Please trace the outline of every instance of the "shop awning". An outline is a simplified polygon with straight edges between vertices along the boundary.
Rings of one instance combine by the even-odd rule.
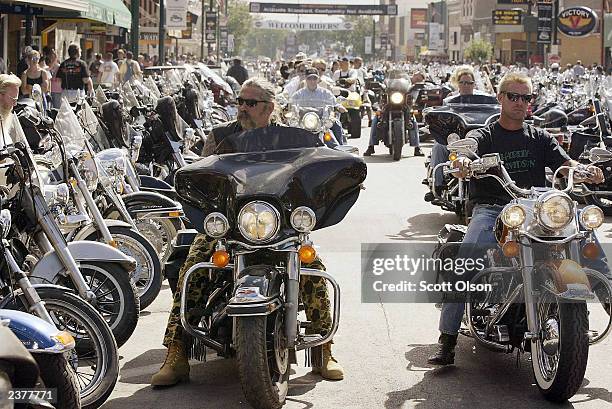
[[[114,25],[128,29],[131,29],[131,14],[129,10],[121,0],[88,0],[89,6],[87,11],[80,13],[82,17],[92,20],[103,22],[107,24]]]
[[[87,11],[89,6],[89,0],[16,0],[16,3],[21,4],[27,4],[31,6],[38,7],[42,7],[45,9],[50,8],[62,10],[81,12]]]

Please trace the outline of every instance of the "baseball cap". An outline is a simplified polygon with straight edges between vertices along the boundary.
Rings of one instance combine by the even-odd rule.
[[[305,72],[305,77],[307,78],[314,77],[319,78],[318,71],[317,69],[313,68],[308,68]]]

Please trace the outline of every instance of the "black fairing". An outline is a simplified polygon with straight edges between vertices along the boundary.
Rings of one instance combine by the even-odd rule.
[[[296,207],[307,206],[315,212],[317,219],[315,230],[333,225],[341,221],[357,199],[360,191],[360,185],[365,179],[367,171],[365,162],[356,156],[324,147],[316,135],[302,129],[285,127],[267,127],[230,136],[223,143],[225,152],[244,152],[214,155],[182,168],[176,173],[175,182],[176,191],[189,219],[199,221],[192,224],[201,231],[203,216],[214,211],[220,212],[227,216],[231,226],[235,226],[238,213],[245,204],[253,200],[263,200],[275,206],[281,215],[281,238],[296,234],[290,226],[289,216]]]
[[[499,116],[501,108],[499,104],[450,104],[437,107],[427,108],[424,112],[424,121],[429,127],[431,133],[437,142],[446,145],[447,143],[447,138],[450,133],[457,133],[463,138],[467,131],[485,126],[495,120]]]
[[[126,127],[124,125],[124,120],[119,102],[115,100],[110,100],[102,105],[102,116],[104,124],[109,131],[111,137],[114,141],[114,144],[118,144],[123,147],[129,147],[128,135]]]
[[[164,128],[170,135],[173,141],[177,142],[182,140],[182,136],[179,134],[178,127],[178,114],[175,101],[171,96],[166,96],[159,99],[155,108],[156,113],[158,114],[161,121],[164,126]]]

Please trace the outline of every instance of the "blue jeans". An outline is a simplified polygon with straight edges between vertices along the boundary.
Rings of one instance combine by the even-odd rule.
[[[436,166],[440,164],[448,161],[449,151],[447,147],[435,141],[431,153],[431,158],[430,165],[433,170]],[[434,186],[444,186],[443,166],[435,170],[434,177]]]
[[[340,145],[343,145],[347,143],[346,138],[342,131],[342,127],[339,121],[340,120],[336,120],[331,128],[331,130],[335,137],[337,141]]]
[[[476,249],[474,244],[479,243],[478,249],[482,249],[489,244],[496,246],[497,242],[494,233],[494,226],[497,218],[503,209],[503,206],[491,205],[475,205],[473,211],[472,217],[462,244],[472,244],[469,246],[460,246],[458,251],[457,258],[468,258],[481,257],[483,254],[473,254]],[[439,329],[441,333],[456,335],[460,328],[465,308],[465,303],[443,303],[439,324]],[[592,261],[581,260],[583,264],[592,269],[599,271],[612,280],[606,258],[597,238],[595,238],[595,242],[599,248],[601,253],[604,256],[599,259]]]
[[[415,147],[419,147],[419,131],[418,124],[413,116],[412,118],[413,128],[407,132],[409,132],[409,140],[410,146]],[[374,115],[372,119],[371,131],[369,143],[369,146],[374,146],[378,144],[377,131],[377,125],[379,121],[378,115]]]

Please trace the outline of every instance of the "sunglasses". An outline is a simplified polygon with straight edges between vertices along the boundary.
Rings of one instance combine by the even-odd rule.
[[[249,107],[253,107],[257,105],[258,103],[263,102],[269,102],[267,101],[251,99],[246,99],[239,97],[236,100],[238,105],[241,106],[245,104]]]
[[[509,100],[513,102],[517,102],[520,98],[521,99],[526,103],[528,103],[532,100],[533,96],[534,95],[528,94],[521,94],[510,92],[503,91],[505,92],[501,92],[506,95]]]
[[[459,81],[459,84],[462,85],[472,85],[476,82],[472,81]]]

